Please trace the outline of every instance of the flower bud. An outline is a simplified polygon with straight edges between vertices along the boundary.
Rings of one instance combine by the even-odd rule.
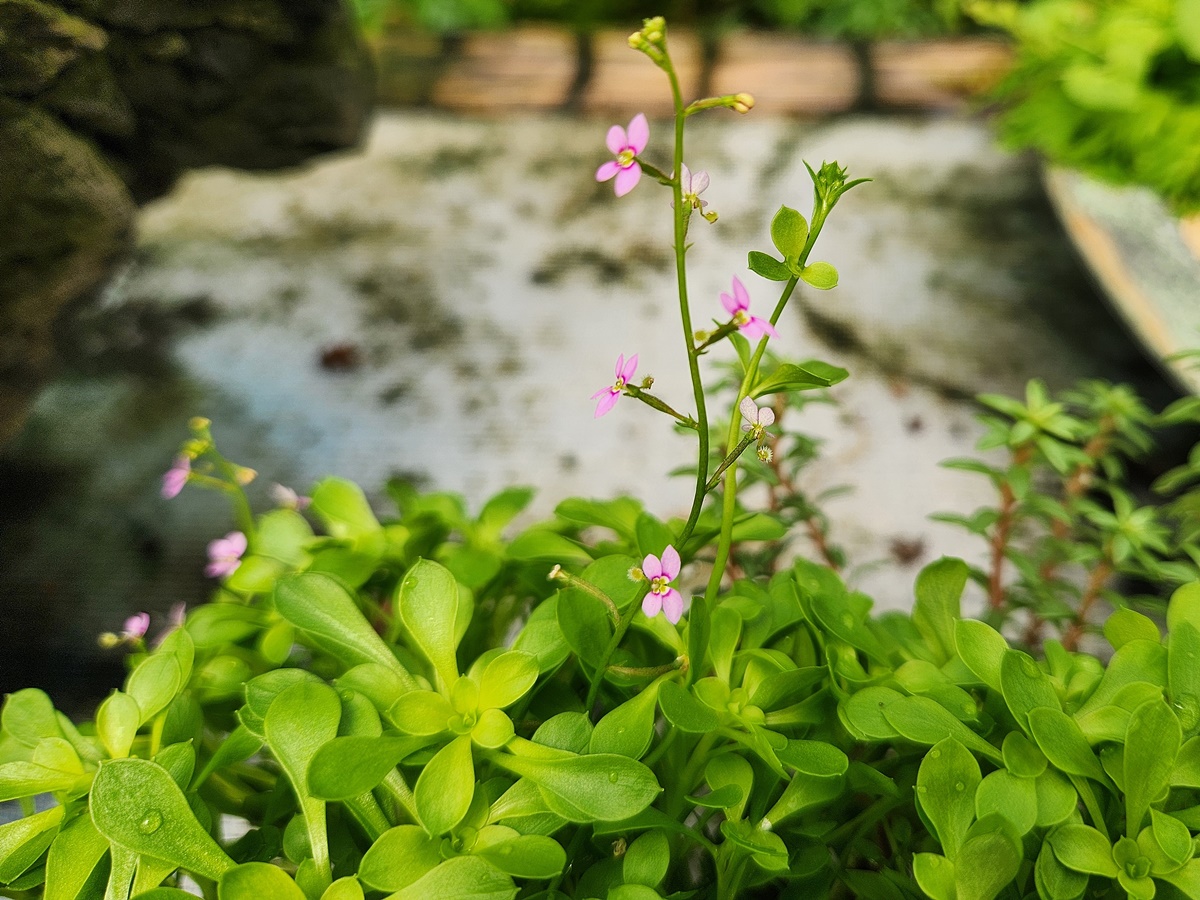
[[[235,466],[235,478],[238,484],[244,486],[250,484],[257,476],[257,471],[247,467],[239,466]]]
[[[652,388],[654,383],[654,379],[653,376],[646,375],[641,384],[641,389],[648,390]]]
[[[547,577],[550,581],[558,580],[561,578],[563,571],[561,565],[556,564],[550,571]]]
[[[629,569],[628,574],[629,581],[640,582],[646,580],[645,574],[641,568],[636,566]]]
[[[718,218],[718,213],[714,210],[703,211],[702,214],[703,218],[707,220],[711,224],[716,222]]]
[[[106,632],[99,635],[97,641],[98,645],[104,649],[112,649],[121,643],[121,639],[115,634],[111,632]]]
[[[211,420],[204,417],[197,416],[192,418],[189,422],[189,428],[194,431],[198,432],[205,431],[211,426]]]
[[[750,93],[740,93],[733,96],[731,107],[734,111],[743,114],[747,113],[755,106],[755,99]]]

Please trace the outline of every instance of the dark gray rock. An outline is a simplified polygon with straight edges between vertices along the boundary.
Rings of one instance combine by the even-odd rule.
[[[55,356],[51,333],[62,311],[95,296],[113,268],[131,248],[135,205],[166,193],[185,169],[213,165],[260,170],[293,166],[321,153],[355,146],[362,134],[373,100],[372,64],[345,0],[0,0],[0,210],[0,369],[0,445],[19,429],[26,407],[51,369]]]

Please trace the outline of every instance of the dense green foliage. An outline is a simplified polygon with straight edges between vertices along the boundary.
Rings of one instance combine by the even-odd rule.
[[[1161,627],[1110,590],[1103,597],[1119,607],[1103,625],[1108,662],[1039,633],[1040,659],[1011,644],[998,629],[960,615],[971,567],[943,557],[916,577],[913,612],[871,616],[872,599],[845,586],[818,507],[795,484],[815,445],[791,426],[792,418],[848,374],[819,360],[792,364],[765,352],[799,283],[823,292],[837,287],[838,269],[811,254],[840,196],[860,184],[834,162],[814,169],[811,213],[782,205],[770,223],[771,248],[749,252],[747,266],[781,291],[770,320],[750,315],[745,285],[721,299],[731,317],[711,331],[693,332],[685,269],[693,211],[713,226],[719,217],[700,197],[709,179],[683,166],[685,120],[708,110],[750,111],[754,99],[743,93],[683,103],[661,19],[650,20],[631,43],[668,75],[677,115],[669,174],[643,156],[651,142],[644,116],[609,132],[610,161],[595,173],[623,196],[644,178],[670,190],[679,305],[696,408],[683,415],[633,379],[637,359],[617,359],[617,383],[596,393],[598,415],[639,400],[696,439],[695,496],[688,518],[661,520],[634,498],[562,500],[549,520],[514,529],[533,492],[511,487],[471,513],[460,497],[389,484],[394,513],[381,518],[355,483],[325,478],[306,499],[281,490],[278,508],[255,514],[242,488],[255,473],[222,456],[202,418],[162,483],[167,498],[191,484],[227,494],[240,530],[210,544],[209,575],[222,579],[213,599],[148,640],[149,617],[136,617],[106,643],[129,648],[130,674],[85,723],[72,723],[35,687],[9,694],[0,713],[0,802],[19,801],[24,816],[0,827],[0,884],[9,896],[64,900],[183,900],[193,884],[212,900],[624,900],[844,897],[951,900],[1200,897],[1200,583],[1193,581],[1197,458],[1167,478],[1183,494],[1172,510],[1145,512],[1128,502],[1122,462],[1145,446],[1147,425],[1195,416],[1194,401],[1155,419],[1123,389],[1091,384],[1061,404],[1033,384],[1025,403],[991,396],[986,445],[1012,451],[1008,468],[971,464],[1001,489],[1002,516],[969,520],[1023,579],[993,612],[1020,606],[1051,626],[1092,628],[1083,596],[1070,608],[1066,565],[1133,572],[1171,596]],[[706,391],[700,365],[721,350],[725,379]],[[817,560],[784,555],[796,530],[814,541]],[[1015,542],[1017,519],[1047,530]],[[746,504],[752,488],[766,488],[763,510]],[[1041,572],[1043,544],[1056,570]]]
[[[1017,65],[1000,92],[1007,108],[1000,125],[1003,138],[1011,145],[1036,148],[1054,163],[1074,167],[1114,183],[1149,185],[1180,213],[1200,209],[1200,3],[1195,0],[1033,0],[1020,6],[1011,2],[974,2],[967,8],[982,22],[1009,30],[1018,42]]]

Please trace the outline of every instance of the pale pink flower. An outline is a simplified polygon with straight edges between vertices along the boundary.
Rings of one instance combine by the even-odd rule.
[[[633,378],[637,367],[638,357],[635,353],[627,362],[622,354],[618,357],[615,367],[616,382],[611,386],[603,388],[592,395],[591,399],[600,398],[593,417],[598,418],[604,415],[613,408],[626,386]]]
[[[168,500],[175,497],[181,492],[187,481],[191,471],[190,458],[185,455],[181,454],[174,458],[172,467],[164,474],[162,480],[161,495]]]
[[[739,405],[739,409],[747,424],[742,424],[742,431],[751,433],[755,440],[761,440],[764,435],[765,429],[774,423],[775,417],[773,409],[768,406],[759,408],[752,398],[746,396]]]
[[[617,197],[621,197],[630,192],[638,183],[641,177],[642,171],[636,157],[644,151],[648,143],[649,135],[648,123],[644,114],[639,113],[629,122],[628,131],[617,125],[612,126],[607,133],[606,145],[616,158],[601,165],[596,172],[596,181],[603,182],[615,178],[614,189]]]
[[[673,624],[677,624],[683,614],[683,596],[669,584],[678,576],[681,568],[681,562],[678,552],[669,544],[663,552],[661,560],[652,554],[646,555],[641,567],[643,575],[650,581],[650,590],[642,603],[642,609],[645,614],[652,617],[662,611],[668,621]]]
[[[271,489],[271,495],[276,504],[283,508],[295,510],[303,510],[311,504],[311,497],[299,495],[295,490],[281,484],[275,483]]]
[[[148,629],[150,622],[150,617],[148,613],[141,612],[126,619],[123,626],[123,630],[120,637],[125,640],[135,640],[144,637]]]
[[[722,304],[737,324],[740,331],[747,337],[751,339],[757,339],[767,335],[777,338],[779,335],[769,321],[756,316],[749,315],[748,310],[750,300],[747,290],[737,277],[733,277],[732,285],[733,295],[722,292],[720,296]]]
[[[241,531],[236,531],[228,533],[225,538],[215,540],[209,543],[207,549],[210,562],[205,569],[206,577],[222,577],[230,575],[240,566],[241,558],[247,548],[247,538]]]
[[[710,179],[708,173],[702,170],[694,173],[690,171],[686,164],[681,164],[681,186],[684,203],[689,204],[695,209],[701,211],[708,206],[708,201],[702,200],[699,196],[709,187]]]

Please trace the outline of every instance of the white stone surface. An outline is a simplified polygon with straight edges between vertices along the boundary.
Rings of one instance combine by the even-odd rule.
[[[136,259],[74,331],[74,371],[47,392],[12,455],[75,471],[82,495],[48,500],[24,533],[41,537],[4,574],[18,597],[53,556],[67,590],[55,616],[80,594],[63,641],[113,626],[129,611],[199,596],[202,543],[227,529],[220,505],[190,490],[169,505],[157,497],[158,481],[193,414],[209,416],[226,453],[274,480],[302,487],[326,473],[348,476],[377,491],[391,474],[405,473],[479,501],[510,483],[539,488],[532,515],[546,515],[565,495],[635,494],[659,515],[685,515],[692,485],[665,473],[693,458],[693,439],[673,433],[664,418],[626,398],[605,419],[595,420],[589,395],[611,381],[615,356],[637,352],[659,395],[685,412],[692,409],[671,264],[669,193],[648,179],[621,201],[593,180],[608,123],[551,117],[485,123],[406,113],[380,116],[366,150],[282,176],[199,171],[144,211]],[[980,557],[981,545],[926,517],[935,511],[967,512],[993,499],[986,483],[937,465],[945,458],[970,453],[979,432],[967,397],[980,390],[1019,391],[1026,378],[1041,374],[1058,387],[1081,375],[1140,376],[1138,353],[1098,306],[1044,202],[1032,163],[995,150],[986,124],[976,120],[851,118],[820,126],[727,115],[698,123],[685,157],[693,168],[710,170],[717,225],[693,221],[690,287],[696,328],[723,314],[717,295],[742,276],[761,315],[770,312],[777,288],[745,270],[746,251],[770,249],[767,223],[781,202],[808,212],[812,191],[802,160],[838,159],[855,175],[875,178],[843,199],[814,252],[840,269],[841,285],[829,294],[804,290],[785,315],[774,350],[791,359],[820,358],[849,367],[853,377],[834,391],[837,407],[813,407],[800,426],[825,440],[825,456],[806,476],[806,488],[854,487],[828,504],[835,539],[850,551],[850,580],[890,608],[908,606],[916,568],[940,554]],[[355,348],[361,364],[340,371],[321,366],[321,354],[338,344]],[[667,164],[667,127],[654,122],[648,159]],[[907,567],[890,560],[898,538],[922,551]],[[153,559],[139,558],[134,539],[154,542]],[[706,360],[729,359],[733,349],[721,345]],[[63,541],[87,548],[63,560]]]

